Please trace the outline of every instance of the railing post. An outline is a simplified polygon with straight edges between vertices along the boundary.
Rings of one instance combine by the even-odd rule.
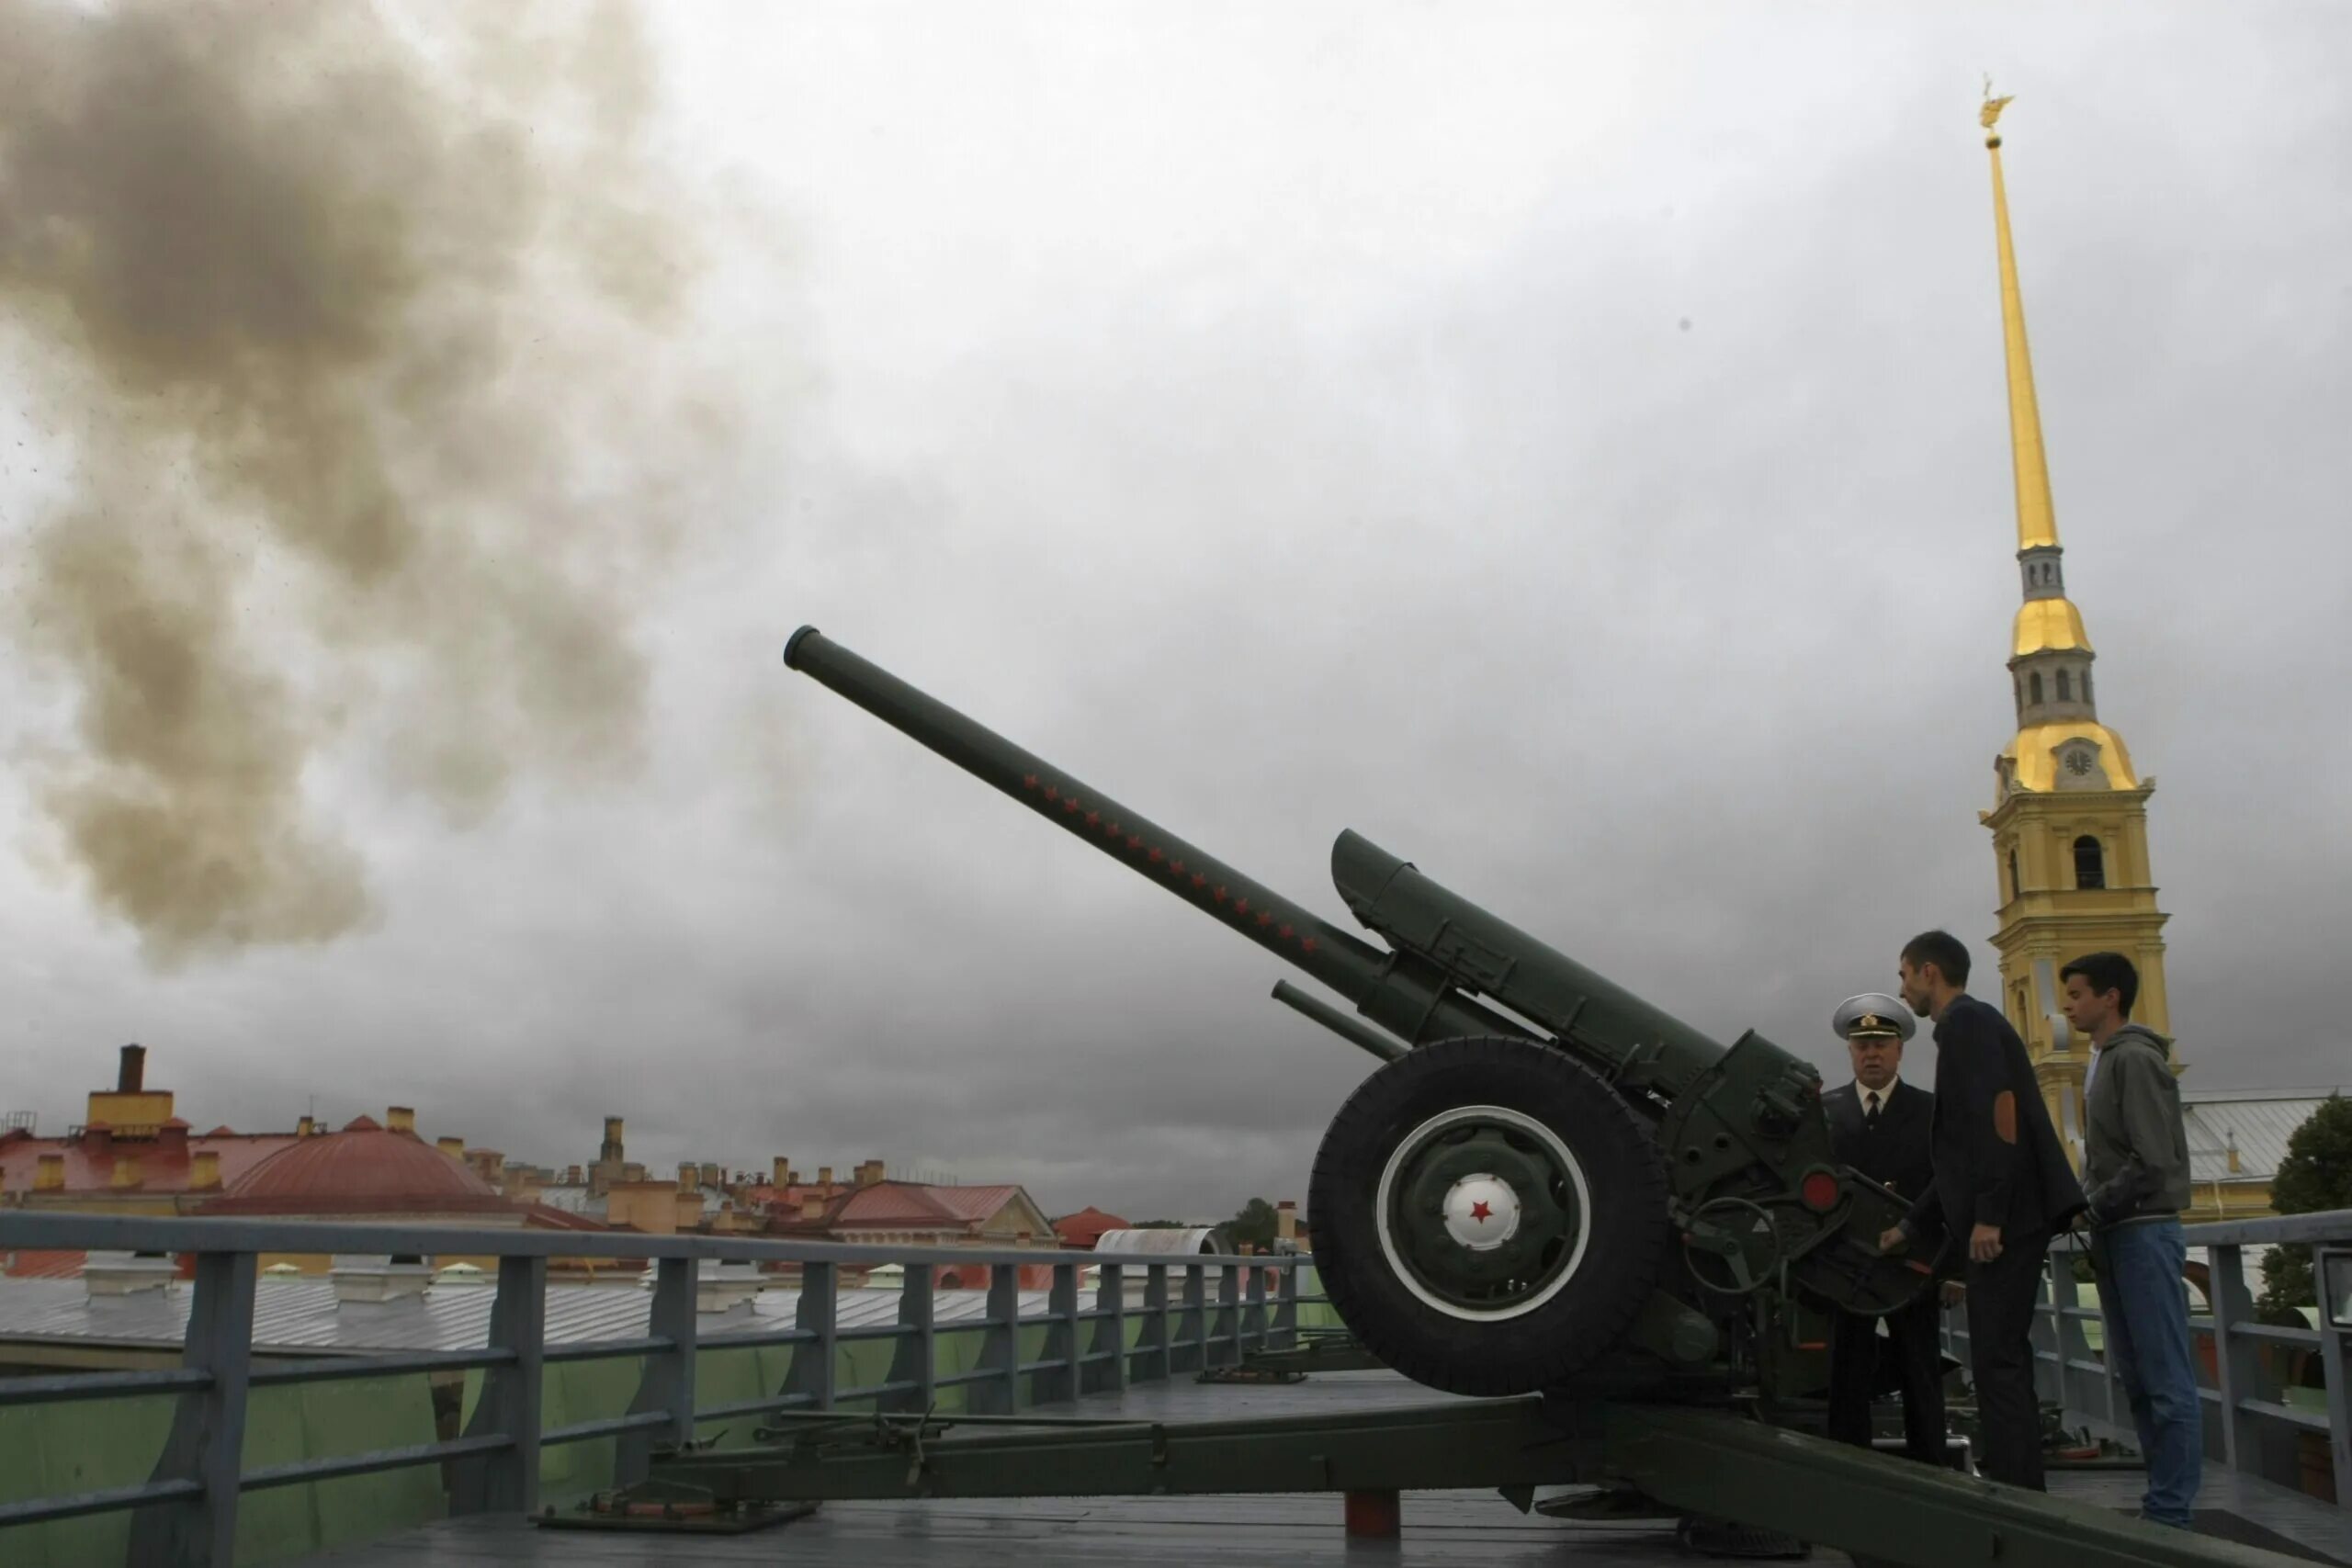
[[[1048,1303],[1049,1322],[1040,1359],[1054,1365],[1046,1371],[1037,1402],[1074,1400],[1079,1393],[1079,1358],[1077,1264],[1073,1261],[1052,1264]]]
[[[1110,1357],[1107,1364],[1098,1363],[1082,1367],[1079,1380],[1080,1392],[1125,1391],[1130,1382],[1125,1339],[1123,1266],[1111,1262],[1100,1265],[1094,1310],[1108,1314],[1095,1319],[1088,1355]]]
[[[1206,1352],[1208,1325],[1205,1305],[1205,1280],[1204,1266],[1193,1263],[1185,1268],[1181,1313],[1177,1320],[1175,1339],[1171,1342],[1169,1373],[1171,1380],[1178,1371],[1204,1370],[1207,1366]]]
[[[1230,1345],[1230,1359],[1222,1364],[1238,1364],[1242,1358],[1239,1265],[1227,1264],[1220,1267],[1218,1282],[1216,1325],[1209,1338]],[[1204,1346],[1204,1365],[1220,1364],[1210,1359]]]
[[[2261,1444],[2255,1413],[2243,1409],[2240,1402],[2257,1396],[2258,1343],[2233,1332],[2239,1325],[2256,1321],[2251,1294],[2245,1280],[2241,1248],[2235,1245],[2215,1245],[2209,1247],[2209,1278],[2216,1352],[2215,1362],[2222,1408],[2224,1461],[2230,1469],[2256,1476],[2262,1472]]]
[[[1266,1313],[1265,1267],[1254,1264],[1248,1271],[1248,1283],[1245,1295],[1246,1306],[1242,1322],[1243,1353],[1252,1345],[1264,1349],[1267,1336]]]
[[[692,1258],[660,1258],[650,1309],[648,1335],[670,1341],[666,1348],[648,1353],[629,1414],[664,1411],[670,1418],[660,1427],[623,1433],[616,1445],[616,1480],[626,1486],[646,1478],[653,1447],[683,1447],[693,1440],[698,1260]]]
[[[936,1341],[933,1269],[925,1263],[909,1262],[906,1267],[897,1316],[903,1333],[898,1340],[886,1381],[894,1383],[912,1382],[918,1385],[914,1390],[893,1394],[879,1403],[878,1408],[929,1411],[936,1402]]]
[[[478,1463],[463,1466],[461,1483],[452,1488],[456,1511],[536,1512],[538,1505],[547,1260],[542,1257],[509,1257],[500,1258],[497,1290],[488,1332],[487,1348],[513,1352],[513,1362],[485,1369],[481,1394],[465,1434],[469,1437],[497,1433],[511,1439],[512,1449],[484,1456]]]
[[[1144,1309],[1148,1318],[1137,1347],[1142,1358],[1144,1381],[1168,1382],[1173,1376],[1167,1265],[1155,1262],[1147,1266]]]
[[[2049,1278],[2053,1335],[2057,1361],[2058,1403],[2066,1419],[2088,1418],[2112,1425],[2112,1409],[2093,1410],[2087,1397],[2077,1398],[2078,1386],[2088,1374],[2075,1363],[2088,1360],[2087,1340],[2079,1321],[2070,1314],[2080,1309],[2081,1291],[2075,1270],[2075,1258],[2087,1256],[2070,1247],[2065,1250],[2051,1248]]]
[[[1277,1289],[1277,1296],[1268,1341],[1270,1348],[1291,1348],[1296,1347],[1300,1266],[1296,1257],[1293,1256],[1286,1267],[1282,1269]]]
[[[969,1385],[973,1414],[1013,1414],[1021,1406],[1019,1273],[1015,1266],[991,1265],[986,1303],[986,1327],[979,1367],[998,1374],[993,1378]]]
[[[2339,1508],[2352,1510],[2352,1384],[2347,1384],[2347,1374],[2352,1372],[2352,1356],[2347,1356],[2347,1339],[2352,1337],[2352,1329],[2337,1326],[2330,1319],[2327,1262],[2331,1252],[2344,1257],[2342,1250],[2315,1243],[2311,1249],[2323,1371],[2336,1499]]]
[[[136,1511],[131,1523],[130,1561],[179,1568],[228,1568],[234,1559],[242,1453],[245,1428],[257,1258],[253,1253],[199,1253],[197,1259],[193,1299],[184,1343],[182,1366],[211,1374],[209,1386],[181,1394],[175,1419],[151,1480],[192,1480],[203,1487],[201,1496],[183,1504],[156,1506]]]

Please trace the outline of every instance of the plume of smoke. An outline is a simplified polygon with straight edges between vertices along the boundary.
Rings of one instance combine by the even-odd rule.
[[[649,670],[629,632],[635,601],[674,552],[694,491],[732,437],[730,420],[679,386],[701,236],[695,210],[644,146],[656,85],[648,46],[625,6],[538,8],[514,1],[389,14],[363,5],[164,0],[90,8],[47,0],[0,0],[0,371],[23,383],[73,479],[60,502],[11,527],[13,630],[77,700],[76,745],[40,774],[39,798],[99,907],[133,926],[151,962],[337,937],[374,917],[364,859],[318,810],[316,773],[339,740],[381,748],[380,775],[469,823],[492,811],[528,772],[575,782],[623,776],[641,757]]]

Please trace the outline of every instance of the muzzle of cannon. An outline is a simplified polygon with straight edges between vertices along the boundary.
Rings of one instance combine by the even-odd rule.
[[[1385,1363],[1431,1387],[1493,1396],[1574,1387],[1623,1394],[1730,1384],[1770,1393],[1796,1308],[1883,1312],[1928,1287],[1922,1265],[1877,1254],[1874,1238],[1902,1214],[1900,1200],[1833,1159],[1816,1070],[1751,1031],[1726,1046],[1620,987],[1351,831],[1339,833],[1330,863],[1340,902],[1383,946],[1331,923],[806,626],[786,642],[784,661],[1321,983],[1352,1008],[1353,1015],[1284,982],[1276,996],[1384,1059],[1338,1108],[1315,1155],[1308,1195],[1313,1255],[1326,1292],[1351,1332]]]

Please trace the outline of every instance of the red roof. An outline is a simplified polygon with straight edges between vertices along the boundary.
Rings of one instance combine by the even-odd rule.
[[[21,1249],[6,1256],[6,1274],[11,1278],[47,1279],[74,1279],[81,1277],[86,1255],[82,1251]]]
[[[1105,1231],[1130,1228],[1128,1223],[1123,1218],[1090,1206],[1082,1211],[1053,1220],[1052,1224],[1057,1236],[1066,1245],[1075,1247],[1092,1249]]]
[[[512,1212],[517,1209],[478,1173],[408,1132],[388,1131],[363,1114],[338,1132],[300,1140],[257,1165],[226,1187],[222,1197],[204,1206],[207,1213],[269,1213],[406,1211],[426,1213]]]
[[[64,1156],[64,1190],[84,1193],[109,1190],[116,1159],[133,1156],[140,1162],[141,1191],[151,1194],[187,1192],[195,1153],[209,1152],[217,1155],[221,1182],[231,1184],[265,1159],[298,1143],[293,1133],[240,1134],[220,1132],[200,1136],[115,1144],[102,1154],[82,1140],[32,1137],[0,1140],[0,1188],[15,1194],[33,1190],[40,1155],[56,1154]]]

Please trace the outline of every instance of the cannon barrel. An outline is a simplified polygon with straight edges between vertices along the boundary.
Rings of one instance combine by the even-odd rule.
[[[1369,1021],[1362,1024],[1286,985],[1275,997],[1384,1060],[1339,1109],[1318,1147],[1309,1185],[1319,1271],[1340,1315],[1387,1365],[1452,1393],[1508,1393],[1551,1386],[1624,1359],[1618,1348],[1681,1366],[1732,1344],[1760,1376],[1769,1323],[1737,1324],[1758,1302],[1792,1288],[1849,1311],[1891,1312],[1917,1295],[1925,1267],[1879,1254],[1875,1239],[1904,1213],[1897,1197],[1837,1165],[1815,1069],[1750,1031],[1728,1047],[1618,987],[1350,830],[1333,843],[1330,872],[1346,908],[1388,951],[1324,920],[1123,805],[805,626],[786,642],[784,661],[1330,987]]]
[[[1526,1029],[1453,993],[1426,966],[1382,951],[1319,918],[1082,781],[1078,780],[830,639],[812,626],[802,626],[786,641],[783,660],[956,765],[1331,987],[1409,1043],[1463,1034],[1529,1034]]]

